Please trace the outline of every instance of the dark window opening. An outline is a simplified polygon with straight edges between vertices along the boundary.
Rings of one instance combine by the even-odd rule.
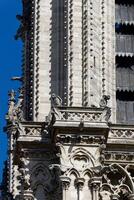
[[[123,101],[134,101],[134,92],[128,91],[118,91],[117,89],[116,95],[116,99]]]
[[[134,1],[132,0],[115,0],[116,5],[117,4],[126,5],[133,5],[134,3]]]
[[[129,24],[125,25],[127,24],[116,23],[115,26],[116,33],[121,34],[130,35],[134,35],[134,24]]]

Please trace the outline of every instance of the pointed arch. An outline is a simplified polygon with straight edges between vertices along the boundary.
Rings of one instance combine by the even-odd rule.
[[[95,165],[95,159],[91,153],[85,149],[81,147],[76,149],[71,153],[69,160],[70,158],[70,161],[74,167],[75,163],[75,160],[82,161],[82,159],[84,164],[85,162],[85,167],[87,166],[94,167]]]
[[[67,173],[68,178],[69,177],[73,174],[76,178],[79,178],[80,177],[80,173],[74,168],[71,168]]]
[[[129,186],[131,190],[131,192],[133,192],[134,194],[134,185],[132,179],[126,169],[125,169],[120,165],[115,163],[110,165],[113,167],[119,169],[120,173],[121,173],[125,176],[127,177],[127,183]]]
[[[33,191],[37,185],[43,185],[44,189],[46,186],[46,182],[47,184],[50,180],[52,176],[51,173],[52,172],[48,169],[47,165],[46,167],[43,163],[39,163],[37,164],[32,168],[30,176],[31,184],[32,189],[33,187]]]
[[[87,174],[90,179],[93,175],[93,174],[92,170],[88,169],[85,169],[82,173],[82,177],[85,177]]]

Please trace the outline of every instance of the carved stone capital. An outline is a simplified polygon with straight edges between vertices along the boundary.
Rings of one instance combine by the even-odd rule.
[[[68,190],[68,189],[70,185],[71,179],[68,177],[64,176],[60,176],[60,179],[62,183],[62,186],[64,190]]]
[[[75,182],[76,187],[80,190],[82,190],[84,185],[85,179],[83,178],[77,178]]]
[[[134,200],[134,194],[130,194],[128,197],[129,200]]]
[[[120,196],[117,194],[112,194],[111,196],[112,200],[119,200]]]
[[[25,195],[24,196],[24,200],[34,200],[34,197],[33,196]]]
[[[99,190],[102,179],[101,177],[95,177],[91,179],[89,183],[89,184],[92,188],[92,189],[96,191],[97,190]]]
[[[27,194],[29,193],[22,195],[17,195],[15,199],[16,200],[34,200],[34,198],[32,194],[31,193]]]
[[[23,200],[34,200],[34,196],[32,194],[31,190],[27,191],[25,191],[24,194],[23,198],[25,199]]]

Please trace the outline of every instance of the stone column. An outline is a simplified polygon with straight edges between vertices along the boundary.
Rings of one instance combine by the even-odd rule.
[[[75,183],[77,190],[78,198],[76,199],[80,200],[81,198],[81,193],[84,186],[85,179],[83,178],[77,178],[75,182]]]
[[[69,177],[64,176],[60,176],[60,179],[62,183],[63,196],[63,200],[67,200],[67,191],[69,188],[71,180]]]
[[[92,190],[92,199],[95,200],[99,200],[99,190],[101,182],[101,177],[96,177],[92,178],[92,180],[90,182],[90,183]]]

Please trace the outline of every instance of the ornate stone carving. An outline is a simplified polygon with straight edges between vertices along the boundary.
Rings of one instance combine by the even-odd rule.
[[[103,95],[102,99],[100,101],[100,107],[104,108],[107,107],[108,101],[110,98],[110,96],[108,95]]]
[[[61,111],[61,120],[65,120],[72,121],[74,120],[79,121],[84,120],[82,121],[97,122],[97,121],[100,122],[101,120],[101,115],[103,115],[99,112],[93,113],[92,111],[90,112],[83,112],[85,111],[81,112],[78,111],[74,112],[76,111],[72,112],[66,111]]]
[[[112,198],[114,200],[118,200],[118,199],[127,197],[131,194],[134,189],[134,187],[131,179],[127,172],[121,166],[116,164],[112,164],[112,165],[106,168],[104,166],[103,170],[103,174],[104,173],[102,177],[103,177],[103,183],[100,190],[100,194],[102,198],[103,199],[106,194],[107,198],[107,199]]]
[[[111,161],[109,160],[114,161],[134,161],[134,157],[133,153],[126,153],[122,152],[124,153],[118,152],[108,152],[106,151],[104,155],[105,156],[105,160],[107,161]]]
[[[111,195],[112,199],[113,200],[119,200],[120,196],[117,194],[113,194]]]
[[[100,107],[104,109],[103,112],[103,118],[108,122],[111,116],[111,108],[107,106],[109,105],[107,105],[110,98],[110,96],[108,95],[103,95],[102,99],[100,101]]]
[[[111,129],[109,135],[110,137],[117,138],[129,138],[133,139],[134,137],[134,130],[128,129]]]
[[[32,194],[31,195],[29,191],[28,193],[26,193],[23,195],[17,195],[15,199],[16,200],[34,200],[34,196]]]
[[[58,96],[54,94],[52,94],[52,107],[58,107],[62,105],[62,99]]]
[[[101,182],[102,182],[102,177],[98,176],[93,176],[89,182],[89,183],[93,189],[94,190],[99,190]]]
[[[84,186],[85,179],[83,178],[78,178],[75,180],[75,184],[78,189],[82,191],[82,190]]]
[[[57,135],[56,139],[58,143],[59,142],[68,143],[73,143],[77,144],[75,143],[88,144],[96,144],[96,143],[100,144],[104,143],[105,139],[105,137],[103,136],[97,136],[93,137],[95,136],[81,135],[72,134],[74,135],[69,135],[65,134],[67,135]]]
[[[58,107],[53,107],[51,113],[52,114],[53,114],[55,118],[55,122],[56,120],[67,121],[74,121],[78,122],[78,121],[83,123],[84,124],[86,122],[93,122],[97,123],[102,122],[108,122],[111,115],[111,112],[109,107],[101,108],[91,108],[83,109],[79,108],[79,109],[74,107],[70,108]]]
[[[111,200],[111,193],[108,191],[102,191],[101,190],[100,195],[101,200]]]
[[[23,113],[22,108],[23,97],[22,90],[20,90],[20,93],[17,104],[15,104],[16,100],[15,102],[15,92],[12,90],[9,94],[9,109],[8,113],[6,117],[8,123],[10,123],[14,125],[19,125],[17,124],[21,121],[24,121]]]
[[[42,127],[24,127],[24,131],[25,129],[24,133],[25,135],[30,136],[41,136],[42,134]]]
[[[83,148],[77,148],[76,150],[72,151],[71,155],[69,157],[71,158],[69,158],[71,163],[73,167],[79,171],[79,170],[83,170],[83,172],[86,168],[90,168],[94,166],[95,164],[95,160],[93,156],[88,151]]]
[[[128,197],[129,200],[134,200],[134,192],[132,195],[131,193]]]
[[[70,185],[71,179],[68,177],[64,176],[60,176],[60,181],[61,179],[62,186],[64,190],[68,190],[68,189]]]
[[[27,158],[34,158],[32,159],[37,158],[39,159],[42,158],[47,161],[56,160],[57,160],[56,151],[57,153],[56,149],[55,152],[51,152],[47,150],[37,150],[39,151],[29,150],[30,151],[25,150],[24,153],[24,157]]]
[[[113,23],[113,10],[115,2],[114,0],[53,0],[23,0],[24,12],[23,16],[17,16],[21,23],[16,38],[20,37],[25,40],[24,47],[24,86],[24,92],[20,92],[19,100],[16,104],[14,91],[10,92],[9,111],[7,116],[8,124],[8,129],[10,141],[10,157],[9,164],[11,176],[10,185],[10,190],[15,200],[16,193],[19,194],[16,199],[21,200],[47,199],[58,200],[65,198],[69,194],[70,199],[87,199],[98,200],[100,195],[100,200],[120,200],[126,198],[130,200],[134,199],[134,167],[133,169],[134,159],[132,145],[134,137],[134,127],[123,128],[116,125],[110,125],[109,121],[111,114],[115,116],[115,77],[114,58]],[[121,149],[118,142],[122,138],[128,139],[132,143],[129,147],[130,151]],[[24,121],[22,109],[22,104],[24,105],[25,117],[28,121]],[[66,194],[63,198],[61,194],[62,189],[61,184]],[[116,145],[111,144],[111,138],[115,138]],[[122,163],[122,166],[117,164],[107,165],[114,162],[117,163]],[[63,107],[61,98],[56,93],[62,97],[65,107]],[[70,198],[72,192],[76,196]],[[55,68],[55,62],[58,67]],[[56,87],[52,87],[57,83]],[[52,94],[54,90],[56,94]],[[126,167],[126,163],[130,163]]]
[[[48,122],[43,123],[39,123],[37,124],[33,122],[34,123],[29,123],[17,121],[16,117],[14,122],[13,120],[14,125],[16,129],[15,129],[17,133],[17,138],[19,137],[28,136],[26,137],[31,137],[31,139],[34,139],[34,137],[39,137],[43,139],[46,143],[50,142],[50,124],[49,126]],[[14,127],[10,128],[13,129],[13,128]]]

